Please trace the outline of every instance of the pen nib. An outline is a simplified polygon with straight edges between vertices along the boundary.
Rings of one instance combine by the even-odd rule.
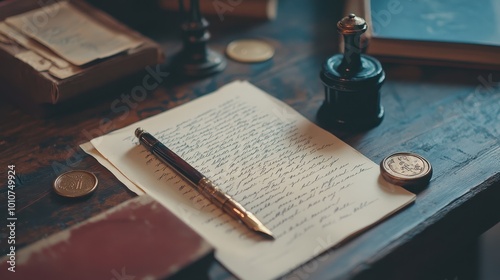
[[[271,231],[265,227],[264,226],[254,230],[263,237],[269,240],[275,240],[274,236],[273,236]]]
[[[244,219],[242,220],[244,224],[245,224],[250,228],[263,237],[269,240],[274,240],[274,238],[271,231],[260,222],[252,213],[246,211],[246,215]]]

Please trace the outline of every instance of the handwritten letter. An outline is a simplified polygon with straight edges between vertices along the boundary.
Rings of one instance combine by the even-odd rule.
[[[416,196],[400,188],[380,181],[378,166],[339,139],[318,127],[284,104],[247,83],[235,82],[214,93],[154,117],[91,141],[94,147],[120,172],[146,192],[150,194],[182,219],[216,247],[219,260],[241,278],[263,279],[276,278],[322,252],[315,249],[318,237],[326,237],[332,246],[387,216],[413,201]],[[153,134],[162,142],[212,180],[222,189],[256,215],[275,235],[276,241],[264,241],[223,213],[194,191],[189,185],[140,146],[134,136],[134,129],[139,126]]]

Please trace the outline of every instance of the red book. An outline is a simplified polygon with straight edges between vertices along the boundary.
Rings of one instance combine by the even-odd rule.
[[[160,204],[147,195],[143,195],[130,200],[70,228],[50,236],[16,252],[15,257],[15,272],[9,271],[9,257],[3,257],[0,266],[0,279],[116,279],[163,279],[171,276],[183,278],[183,275],[199,277],[207,274],[208,267],[213,259],[213,248],[196,233]]]

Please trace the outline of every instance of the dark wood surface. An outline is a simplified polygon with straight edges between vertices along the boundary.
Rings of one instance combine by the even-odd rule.
[[[142,101],[134,101],[117,109],[135,86],[141,85],[144,73],[101,91],[90,100],[58,108],[54,115],[41,117],[4,100],[0,105],[0,202],[1,208],[0,251],[4,256],[8,251],[6,222],[7,206],[7,165],[16,165],[16,249],[21,248],[97,214],[135,196],[107,170],[80,149],[79,145],[95,137],[172,108],[215,90],[226,83],[239,79],[247,80],[290,105],[309,119],[315,121],[315,115],[324,98],[323,88],[319,78],[320,65],[330,56],[338,52],[338,38],[335,24],[343,14],[341,1],[284,1],[279,2],[278,19],[268,22],[252,22],[226,18],[222,22],[218,17],[210,19],[212,33],[211,46],[222,53],[227,43],[240,38],[260,38],[268,40],[277,49],[274,58],[264,63],[244,64],[229,60],[225,72],[200,80],[186,80],[170,75]],[[388,78],[382,89],[382,100],[386,114],[380,126],[366,132],[331,132],[377,163],[392,152],[407,151],[419,153],[428,159],[434,167],[434,175],[428,187],[414,191],[419,194],[414,204],[342,245],[328,250],[321,256],[290,272],[284,279],[418,279],[430,275],[439,279],[449,277],[439,270],[444,260],[456,256],[480,234],[500,220],[500,72],[467,69],[408,65],[403,63],[383,64]],[[120,8],[107,2],[98,5],[127,24],[160,43],[168,59],[181,48],[177,30],[176,16],[135,1],[129,1]],[[60,173],[74,169],[84,169],[95,173],[99,180],[98,190],[90,196],[82,199],[65,199],[52,192],[52,183]],[[219,263],[213,263],[209,278],[220,279],[232,277]],[[3,88],[2,96],[14,94]],[[318,246],[325,244],[318,240]]]

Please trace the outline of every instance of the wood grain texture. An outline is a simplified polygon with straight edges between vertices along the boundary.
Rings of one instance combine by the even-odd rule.
[[[92,99],[72,105],[53,116],[38,118],[3,101],[0,105],[0,160],[1,164],[0,199],[2,207],[7,199],[6,166],[14,163],[18,174],[16,188],[18,221],[16,245],[21,247],[82,221],[134,196],[108,171],[79,149],[78,145],[95,137],[188,102],[234,80],[245,79],[287,103],[314,122],[316,113],[324,98],[323,87],[319,79],[320,64],[339,50],[335,23],[343,14],[341,1],[280,1],[277,20],[268,22],[246,22],[229,19],[222,21],[211,19],[211,47],[221,52],[230,41],[242,38],[261,38],[269,41],[276,49],[275,57],[266,63],[242,64],[230,60],[224,73],[201,80],[185,80],[171,75],[140,101],[131,98],[134,88],[141,85],[146,72],[113,86]],[[385,64],[386,82],[382,88],[382,101],[386,114],[381,125],[371,130],[359,133],[331,131],[378,164],[389,153],[408,151],[419,153],[430,161],[434,169],[434,175],[428,187],[419,190],[416,202],[404,210],[340,246],[330,249],[323,254],[291,272],[285,279],[418,279],[430,273],[457,248],[469,242],[500,220],[500,72],[454,68],[415,66],[399,64]],[[114,9],[113,5],[102,3],[102,8],[110,11],[127,24],[158,41],[169,58],[179,50],[181,41],[177,39],[176,16],[144,5],[143,9]],[[95,173],[99,180],[98,189],[90,196],[77,201],[60,197],[51,191],[52,181],[66,169],[84,169]],[[216,279],[226,279],[231,275],[215,262],[209,277]],[[0,237],[3,241],[8,233],[1,226]],[[0,252],[7,252],[7,243],[1,242]],[[318,248],[326,243],[318,240]]]

